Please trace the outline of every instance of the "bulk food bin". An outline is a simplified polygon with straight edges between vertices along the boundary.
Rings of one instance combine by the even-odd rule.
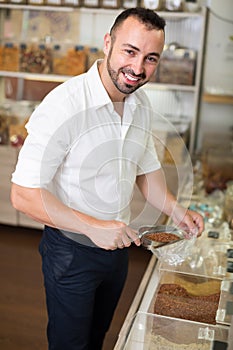
[[[181,273],[166,271],[161,271],[160,279],[151,301],[148,312],[170,317],[211,324],[216,324],[216,315],[218,310],[221,292],[221,286],[222,280],[214,278]]]
[[[226,350],[228,345],[229,327],[216,325],[218,326],[195,322],[163,316],[151,314],[151,313],[138,312],[133,318],[129,332],[125,336],[123,350],[221,350]]]

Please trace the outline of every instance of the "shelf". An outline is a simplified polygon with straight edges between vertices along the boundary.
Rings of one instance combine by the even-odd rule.
[[[193,85],[184,85],[172,84],[154,83],[148,83],[142,87],[153,90],[164,90],[166,91],[171,90],[175,90],[189,92],[195,92],[197,89],[197,87]]]
[[[233,95],[224,95],[210,94],[206,93],[204,94],[203,95],[203,101],[208,103],[219,104],[233,104]]]
[[[72,78],[72,76],[67,76],[48,74],[36,74],[23,72],[1,71],[0,72],[0,76],[5,77],[21,78],[21,79],[38,81],[59,82],[63,82],[70,78]],[[197,91],[195,86],[181,85],[173,84],[151,83],[147,83],[147,84],[142,87],[146,89],[157,90],[166,90],[164,91],[172,90],[176,90],[189,92],[193,92]]]
[[[31,5],[21,4],[23,5],[17,4],[11,4],[7,3],[9,4],[0,4],[0,8],[5,9],[24,10],[33,10],[44,11],[69,12],[70,12],[77,8],[72,7],[56,6],[45,6],[35,5]]]
[[[114,14],[114,15],[126,9],[124,8],[113,9],[97,8],[77,7],[57,6],[38,5],[16,4],[11,4],[7,3],[9,4],[0,4],[0,8],[11,9],[42,11],[70,12],[75,10],[84,13],[96,14],[94,13],[103,14]],[[155,11],[161,16],[167,19],[181,19],[193,17],[198,17],[202,15],[202,11],[196,12],[186,12],[182,11],[178,12],[166,11]]]
[[[72,76],[53,75],[51,74],[39,74],[41,73],[36,74],[23,72],[18,72],[4,71],[0,71],[0,76],[4,77],[19,78],[27,80],[39,81],[56,82],[63,82],[72,77]]]

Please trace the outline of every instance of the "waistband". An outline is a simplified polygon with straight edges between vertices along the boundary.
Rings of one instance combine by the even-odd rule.
[[[73,241],[82,245],[85,245],[91,247],[100,248],[92,242],[87,236],[81,233],[76,233],[59,229],[48,226],[45,226],[45,229],[53,230],[55,232],[60,234],[65,237],[70,239]]]

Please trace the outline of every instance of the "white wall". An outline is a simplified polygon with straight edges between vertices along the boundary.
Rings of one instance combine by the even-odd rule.
[[[233,0],[211,0],[210,5],[209,22],[207,30],[207,39],[203,78],[203,92],[219,94],[233,95]],[[223,131],[223,132],[229,130],[233,125],[233,105],[213,104],[202,102],[201,106],[200,117],[198,132],[198,148],[201,149],[203,136],[208,132]]]

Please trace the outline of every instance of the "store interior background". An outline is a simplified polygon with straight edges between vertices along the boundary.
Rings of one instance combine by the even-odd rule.
[[[223,2],[216,0],[210,0],[210,8],[209,23],[207,28],[206,49],[204,62],[203,81],[203,91],[208,93],[233,96],[233,40],[232,36],[233,30],[233,3],[231,0],[227,0]],[[218,132],[229,133],[233,124],[233,107],[232,102],[228,104],[224,103],[206,103],[202,99],[200,109],[197,149],[200,150],[202,146],[203,136],[212,132]]]
[[[5,289],[3,287],[0,299],[0,311],[3,316],[0,331],[0,347],[4,344],[4,350],[29,350],[33,349],[43,350],[45,345],[45,323],[46,319],[39,257],[37,253],[37,245],[40,235],[40,231],[36,232],[33,241],[31,229],[20,227],[15,238],[16,228],[8,226],[0,225],[0,271]],[[210,138],[216,136],[224,141],[225,135],[233,131],[233,106],[232,102],[233,88],[233,0],[212,0],[201,2],[209,5],[210,9],[207,32],[202,80],[202,90],[203,96],[200,100],[196,148],[197,153],[202,151],[203,143]],[[110,350],[116,340],[118,332],[133,298],[137,290],[150,258],[150,252],[139,252],[133,248],[131,254],[130,276],[115,318],[115,323],[108,337],[109,343],[106,343],[106,350]],[[95,23],[95,36],[94,43],[101,48],[103,36],[112,23],[111,17],[108,24],[104,16],[104,29],[100,22]],[[86,44],[93,45],[93,38],[90,39],[87,29],[92,27],[93,23],[89,24],[90,16],[82,17],[83,23],[81,27],[83,31],[80,36],[86,39]],[[213,94],[221,97],[217,102],[211,103],[204,100],[204,94]],[[226,95],[232,97],[227,102],[222,98]],[[39,330],[38,334],[29,332]],[[37,345],[32,343],[36,340]],[[17,273],[17,278],[13,275]]]

